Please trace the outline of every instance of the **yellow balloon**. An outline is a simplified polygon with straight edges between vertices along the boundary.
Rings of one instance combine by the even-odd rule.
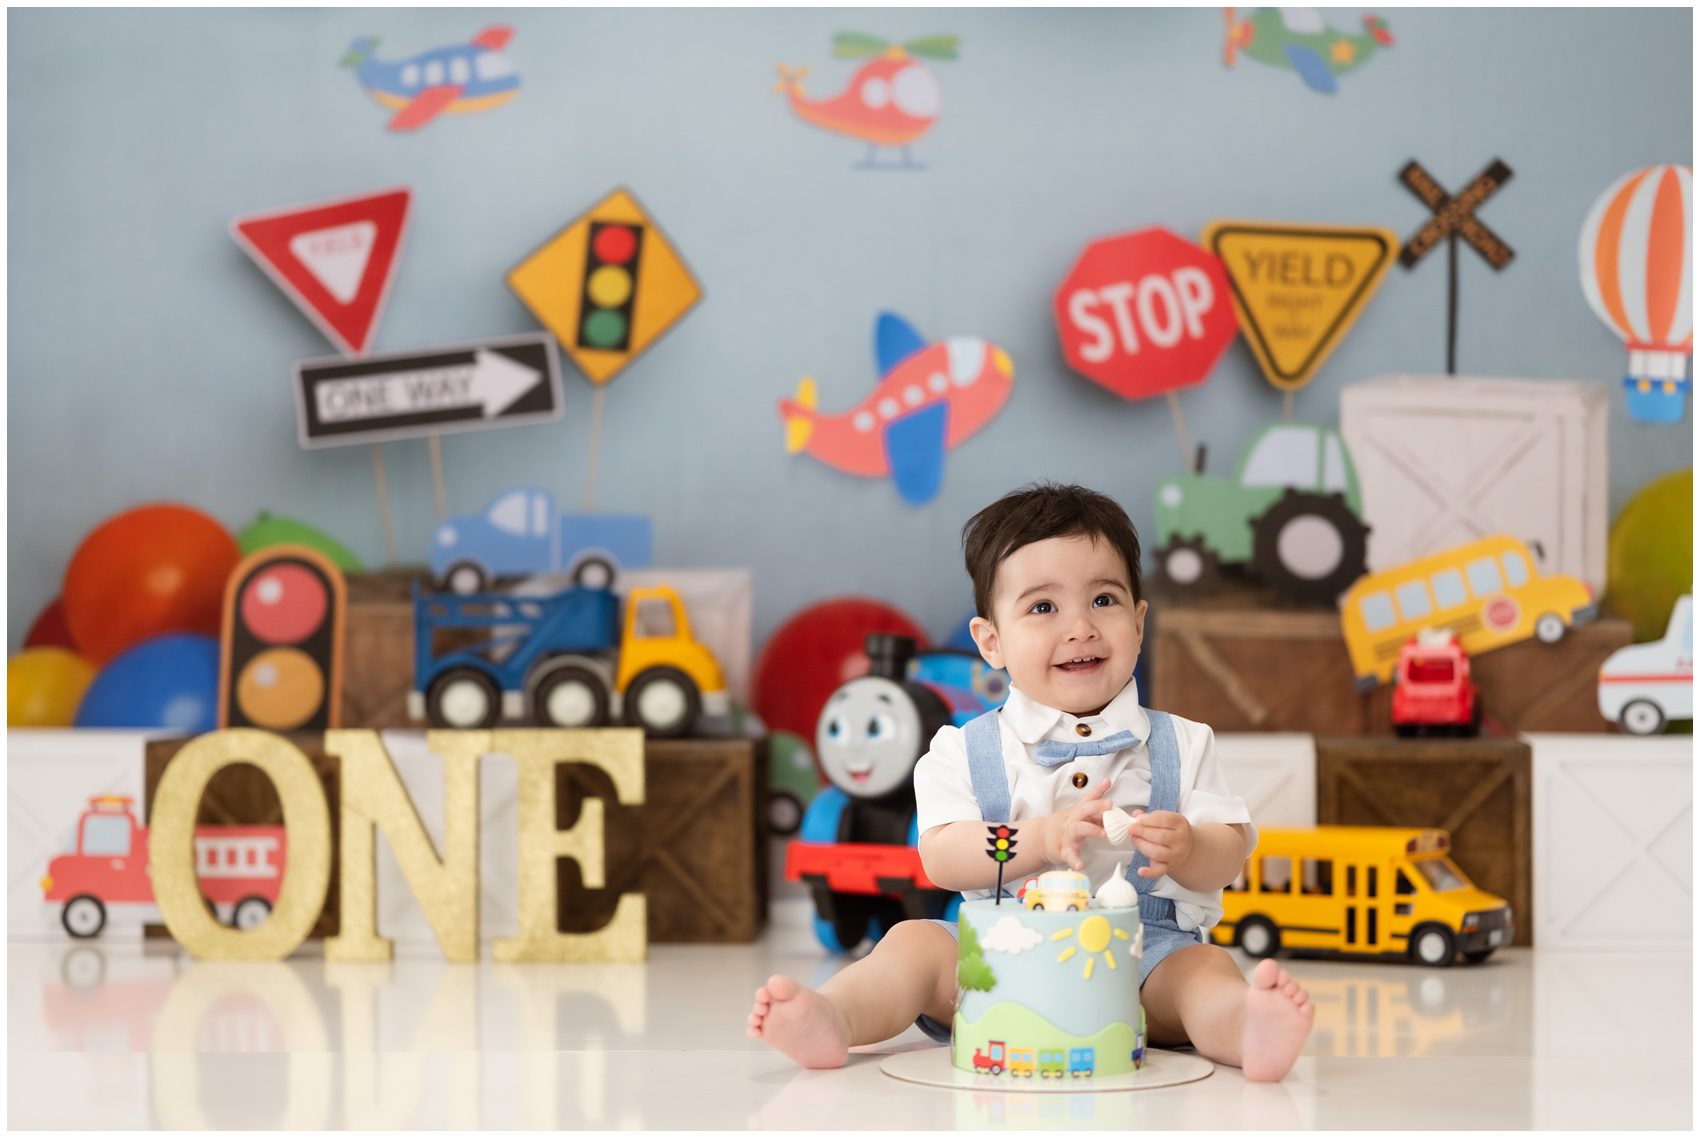
[[[10,658],[8,665],[8,726],[42,728],[69,727],[73,725],[79,704],[86,689],[96,675],[96,668],[74,652],[58,647],[38,647],[28,649]]]

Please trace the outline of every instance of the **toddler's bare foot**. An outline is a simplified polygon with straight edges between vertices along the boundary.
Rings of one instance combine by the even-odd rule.
[[[1242,1072],[1249,1081],[1272,1082],[1282,1079],[1295,1062],[1312,1027],[1315,1010],[1303,988],[1271,960],[1265,959],[1257,965],[1250,978],[1242,1030]]]
[[[849,1026],[835,1006],[815,991],[786,976],[776,975],[755,992],[754,1006],[748,1021],[748,1035],[762,1040],[802,1066],[809,1068],[836,1068],[846,1064],[849,1044]]]

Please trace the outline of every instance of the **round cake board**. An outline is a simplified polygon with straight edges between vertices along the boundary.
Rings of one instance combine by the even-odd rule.
[[[919,1048],[894,1054],[883,1060],[881,1070],[888,1076],[918,1084],[956,1089],[1018,1093],[1078,1093],[1156,1089],[1202,1080],[1214,1071],[1214,1063],[1196,1054],[1147,1048],[1144,1067],[1130,1074],[1085,1078],[1048,1079],[1035,1076],[1018,1077],[969,1073],[951,1065],[949,1046]]]

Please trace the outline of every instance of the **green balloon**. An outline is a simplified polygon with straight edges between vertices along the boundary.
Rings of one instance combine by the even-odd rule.
[[[1632,622],[1636,642],[1661,639],[1677,598],[1691,591],[1693,576],[1693,469],[1664,474],[1646,485],[1628,502],[1611,526],[1608,541],[1607,589],[1606,603],[1610,610]]]
[[[283,544],[300,544],[321,552],[346,573],[362,571],[363,565],[345,546],[321,531],[300,521],[262,511],[256,519],[238,535],[239,548],[244,556],[267,547]]]

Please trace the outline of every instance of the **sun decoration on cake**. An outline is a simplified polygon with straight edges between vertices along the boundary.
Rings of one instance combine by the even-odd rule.
[[[1083,920],[1078,927],[1078,942],[1065,948],[1057,959],[1059,963],[1067,962],[1083,949],[1086,954],[1083,979],[1090,981],[1099,953],[1109,969],[1114,970],[1116,966],[1113,952],[1108,951],[1113,938],[1128,940],[1130,935],[1118,928],[1113,928],[1107,919],[1099,915],[1092,915]],[[1060,941],[1075,936],[1077,930],[1072,928],[1053,933],[1051,939]]]

